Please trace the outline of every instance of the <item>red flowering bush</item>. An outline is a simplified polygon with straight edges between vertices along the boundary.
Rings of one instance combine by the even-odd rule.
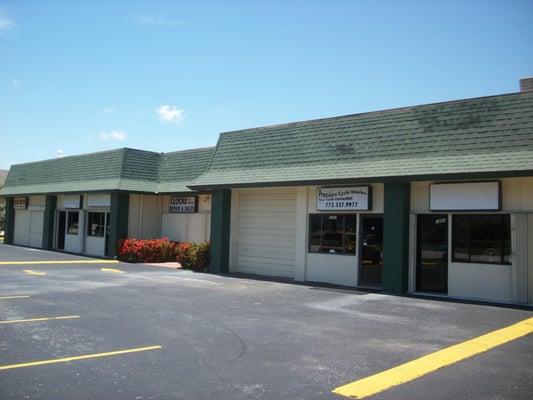
[[[209,242],[205,242],[203,243],[180,243],[177,245],[176,260],[181,264],[183,268],[190,269],[201,272],[206,270],[209,264],[209,257],[210,251]]]
[[[134,263],[150,263],[174,261],[176,256],[176,249],[179,243],[171,241],[167,238],[139,240],[139,239],[128,238],[119,242],[118,249],[118,258],[123,261]]]

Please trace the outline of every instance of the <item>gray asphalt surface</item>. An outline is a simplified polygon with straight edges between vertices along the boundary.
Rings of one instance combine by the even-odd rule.
[[[0,371],[0,399],[343,399],[330,391],[334,388],[440,349],[533,316],[533,311],[484,305],[455,303],[249,279],[235,276],[220,276],[132,264],[70,264],[66,265],[0,265],[0,296],[31,295],[29,299],[0,300],[0,320],[32,318],[41,316],[80,315],[79,319],[0,325],[0,366],[18,363],[156,345],[164,346],[159,350],[57,364]],[[529,335],[411,382],[377,394],[371,399],[531,399],[533,391],[533,335]],[[82,257],[0,245],[0,260],[86,260]],[[104,273],[100,267],[122,269],[126,274]],[[47,272],[45,276],[25,275],[23,269]]]

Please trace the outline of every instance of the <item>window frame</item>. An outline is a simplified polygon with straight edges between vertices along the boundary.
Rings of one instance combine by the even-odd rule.
[[[356,256],[358,253],[358,222],[357,213],[309,213],[308,226],[308,243],[307,250],[309,254],[337,255],[344,256]],[[329,217],[333,216],[337,217],[342,216],[343,218],[342,228],[343,236],[343,241],[342,252],[337,252],[333,253],[329,252],[313,251],[311,248],[311,237],[312,231],[311,229],[313,216],[320,216],[320,246],[322,246],[323,238],[323,219]],[[354,230],[355,240],[354,253],[347,253],[345,249],[346,247],[345,237],[346,233],[346,216],[351,217],[355,217],[355,225]]]
[[[504,251],[505,247],[505,227],[506,225],[504,219],[509,217],[509,235],[511,242],[512,242],[511,233],[512,228],[511,227],[510,214],[504,213],[477,213],[473,214],[469,213],[451,214],[451,262],[457,263],[476,264],[501,265],[512,266],[512,261],[508,262],[504,261],[506,255]],[[500,247],[500,262],[482,261],[472,261],[471,246],[472,239],[471,230],[471,221],[472,217],[478,217],[481,216],[497,216],[501,218],[500,240],[501,240]],[[456,218],[459,217],[468,218],[468,260],[457,258],[455,256],[456,243],[455,238],[455,232]],[[512,243],[511,244],[511,251],[507,256],[512,258]]]
[[[87,237],[96,238],[105,238],[106,232],[106,212],[104,211],[88,211],[87,214],[87,228],[86,235]],[[102,233],[101,235],[97,235],[91,234],[91,214],[100,214],[103,218],[101,221]]]

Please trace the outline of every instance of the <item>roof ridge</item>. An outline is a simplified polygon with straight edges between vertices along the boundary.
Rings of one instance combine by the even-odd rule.
[[[481,100],[511,96],[532,95],[533,92],[512,92],[501,94],[491,95],[468,98],[450,100],[419,104],[370,111],[341,115],[306,120],[294,121],[284,123],[280,123],[261,126],[221,132],[220,135],[236,133],[241,133],[249,131],[255,131],[259,130],[284,127],[309,123],[342,119],[359,116],[374,114],[399,112],[429,106],[435,106],[449,104],[455,104],[468,102],[477,100]]]

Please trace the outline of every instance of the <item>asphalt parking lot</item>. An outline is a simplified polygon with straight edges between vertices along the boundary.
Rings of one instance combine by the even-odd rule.
[[[0,323],[0,346],[0,399],[338,399],[347,398],[331,392],[336,388],[487,333],[533,317],[530,310],[392,296],[332,288],[255,280],[242,277],[203,274],[144,265],[106,264],[93,259],[36,250],[0,245]],[[531,399],[533,391],[533,334],[528,334],[402,384],[398,384],[368,397],[372,399]],[[37,263],[41,261],[62,261],[67,263]]]

